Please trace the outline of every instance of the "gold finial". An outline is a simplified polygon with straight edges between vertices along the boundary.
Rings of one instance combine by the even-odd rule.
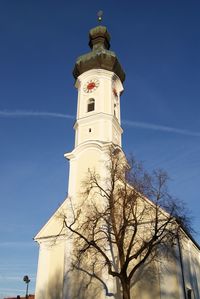
[[[100,12],[99,10],[97,14],[98,18],[98,21],[101,22],[102,20],[103,15],[103,11],[101,9]]]

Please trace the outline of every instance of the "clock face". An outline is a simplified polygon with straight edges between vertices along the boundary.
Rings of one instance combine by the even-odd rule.
[[[92,79],[88,81],[83,87],[84,92],[89,93],[93,92],[94,91],[98,88],[99,84],[99,80],[97,79]]]

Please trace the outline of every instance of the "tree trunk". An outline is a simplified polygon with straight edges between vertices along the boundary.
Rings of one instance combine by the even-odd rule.
[[[123,299],[131,299],[130,294],[130,285],[129,281],[128,281],[124,279],[123,282],[121,279],[122,287],[123,295]]]

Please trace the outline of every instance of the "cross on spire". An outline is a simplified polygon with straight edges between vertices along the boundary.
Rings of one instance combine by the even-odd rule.
[[[103,13],[103,11],[101,9],[100,12],[99,10],[97,14],[99,23],[102,21]]]

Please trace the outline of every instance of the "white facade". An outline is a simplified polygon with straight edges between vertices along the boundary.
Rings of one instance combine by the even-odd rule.
[[[122,129],[120,125],[120,95],[123,90],[122,84],[119,78],[112,72],[101,69],[93,69],[84,73],[78,77],[76,84],[78,90],[77,119],[74,126],[75,132],[75,149],[70,153],[66,153],[65,157],[70,160],[70,169],[68,189],[68,196],[71,198],[78,198],[78,194],[80,190],[81,183],[85,177],[89,169],[87,168],[94,169],[101,174],[104,170],[105,153],[111,143],[120,146],[121,146],[121,141]],[[86,91],[87,85],[94,81],[98,86],[94,91],[90,92]],[[91,102],[93,106],[90,108]],[[92,109],[91,112],[87,110]]]
[[[98,173],[105,174],[105,162],[107,150],[111,144],[121,147],[121,136],[123,131],[120,124],[120,95],[123,91],[123,87],[121,82],[117,75],[110,71],[102,69],[92,69],[79,76],[75,85],[78,90],[77,113],[77,118],[74,126],[75,132],[75,147],[73,151],[64,155],[70,162],[70,168],[68,188],[68,197],[62,205],[51,218],[48,222],[36,236],[35,239],[40,245],[40,250],[38,264],[38,271],[36,285],[36,299],[59,298],[72,299],[74,290],[78,286],[73,284],[78,279],[69,277],[68,273],[70,262],[70,257],[73,252],[73,248],[71,244],[71,240],[67,238],[67,234],[58,236],[62,228],[62,214],[69,214],[70,206],[69,200],[76,204],[80,199],[81,184],[89,169],[94,170]],[[94,82],[98,85],[91,92],[86,89],[91,82]],[[93,107],[90,107],[91,99],[94,101]],[[102,289],[102,299],[106,297]],[[76,292],[73,298],[78,298]],[[113,288],[112,280],[109,285]]]
[[[78,91],[77,112],[76,121],[74,126],[75,132],[75,146],[72,152],[64,154],[69,161],[70,167],[68,190],[68,197],[47,223],[40,231],[35,238],[40,247],[38,265],[38,269],[36,285],[36,299],[92,299],[97,296],[96,290],[102,288],[98,284],[89,289],[84,295],[82,291],[81,284],[84,280],[78,272],[73,275],[69,274],[70,265],[70,261],[73,254],[73,242],[69,235],[69,232],[63,229],[63,214],[70,216],[71,202],[78,203],[81,198],[80,194],[82,182],[90,168],[103,176],[106,174],[105,165],[106,152],[111,144],[121,147],[121,140],[122,134],[120,110],[120,96],[123,90],[122,81],[116,73],[107,69],[94,67],[85,71],[78,76],[75,85]],[[133,298],[144,299],[200,299],[200,254],[199,247],[186,235],[182,247],[177,245],[176,253],[176,257],[170,260],[164,259],[162,263],[157,263],[151,272],[146,271],[136,285],[133,292]],[[112,278],[107,277],[107,282],[113,292],[115,287],[115,283]],[[98,294],[98,299],[103,299],[107,298],[103,289]],[[107,49],[102,51],[106,53]],[[120,298],[116,295],[116,299]]]

